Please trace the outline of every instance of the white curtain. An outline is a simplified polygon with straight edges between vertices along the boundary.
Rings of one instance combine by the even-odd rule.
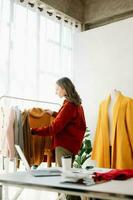
[[[64,20],[64,16],[61,16],[61,19],[54,14],[49,13],[46,9],[40,10],[36,4],[30,4],[26,1],[27,2],[21,2],[13,0],[0,0],[0,72],[1,76],[0,81],[0,96],[4,94],[21,97],[28,98],[36,98],[41,100],[54,101],[59,101],[55,95],[54,88],[55,82],[59,77],[66,76],[73,78],[73,39],[75,32],[80,31],[80,23],[78,29],[75,25],[75,20]]]

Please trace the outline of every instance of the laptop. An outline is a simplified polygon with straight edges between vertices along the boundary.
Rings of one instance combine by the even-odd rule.
[[[29,164],[22,150],[19,145],[15,145],[15,147],[17,151],[17,152],[21,159],[25,167],[26,171],[27,171],[32,175],[36,177],[52,176],[60,176],[62,172],[62,171],[56,168],[45,168],[41,170],[38,169],[34,170],[31,169]]]

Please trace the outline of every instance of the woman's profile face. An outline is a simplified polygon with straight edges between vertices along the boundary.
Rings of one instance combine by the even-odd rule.
[[[56,87],[55,91],[56,89],[56,94],[61,98],[65,96],[66,94],[66,93],[65,89],[64,89],[58,85],[56,83]]]

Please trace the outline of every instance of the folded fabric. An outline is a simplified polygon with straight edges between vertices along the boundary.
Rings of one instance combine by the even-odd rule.
[[[121,169],[114,169],[108,172],[102,173],[98,172],[94,172],[92,178],[93,178],[95,182],[103,181],[116,180],[125,180],[129,178],[133,177],[133,170],[131,169],[123,169],[125,170]]]

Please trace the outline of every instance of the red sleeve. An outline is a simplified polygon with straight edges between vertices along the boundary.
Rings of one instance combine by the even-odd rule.
[[[68,102],[64,104],[60,110],[57,116],[54,120],[53,123],[49,126],[40,128],[36,128],[35,130],[37,133],[37,135],[44,136],[54,135],[62,130],[71,120],[74,115],[75,111],[75,107],[72,103]]]

